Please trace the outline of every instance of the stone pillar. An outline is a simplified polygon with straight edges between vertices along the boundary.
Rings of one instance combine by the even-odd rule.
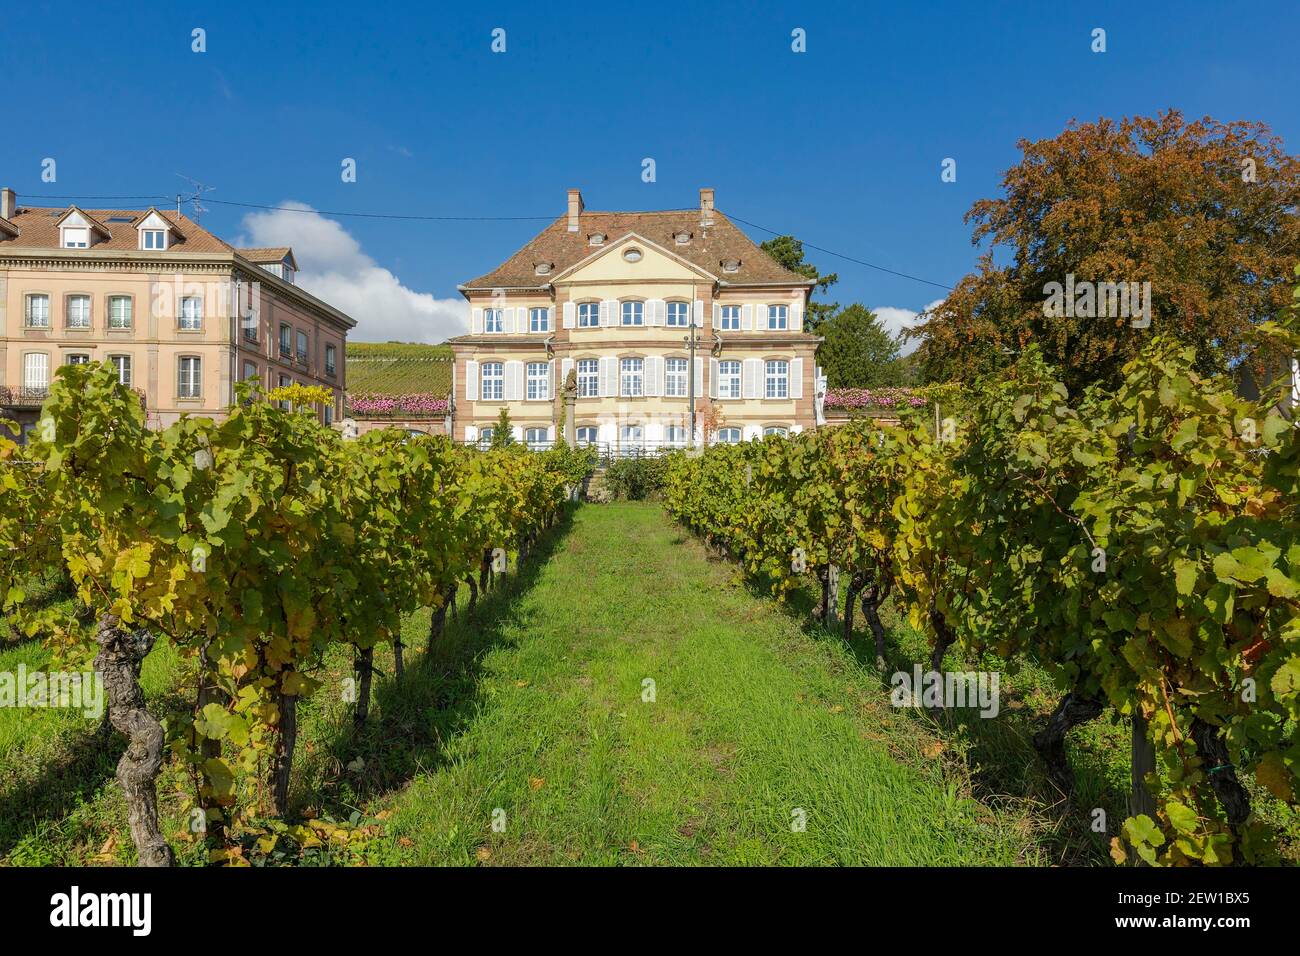
[[[563,386],[564,418],[564,429],[563,440],[567,446],[572,447],[576,446],[576,402],[577,394],[576,369],[570,369]]]

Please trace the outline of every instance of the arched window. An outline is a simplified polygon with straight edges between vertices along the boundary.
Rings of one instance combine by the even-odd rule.
[[[742,432],[739,427],[725,427],[718,430],[717,435],[716,442],[723,444],[735,444],[741,442]]]
[[[667,326],[674,327],[687,327],[689,324],[689,308],[688,303],[681,301],[669,301],[667,304]]]

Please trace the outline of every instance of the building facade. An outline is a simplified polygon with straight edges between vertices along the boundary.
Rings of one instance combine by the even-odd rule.
[[[586,211],[579,190],[569,190],[567,212],[494,271],[459,287],[470,304],[471,332],[450,340],[455,355],[453,427],[456,440],[481,441],[491,433],[502,406],[508,409],[516,439],[539,445],[560,438],[565,416],[562,389],[572,374],[577,394],[572,423],[576,439],[630,452],[689,444],[694,407],[694,442],[747,440],[772,432],[791,433],[814,427],[815,350],[821,339],[801,330],[812,282],[780,266],[714,208],[714,191],[701,189],[699,209],[632,213]]]
[[[296,262],[290,249],[235,249],[185,216],[169,211],[20,207],[12,190],[0,190],[0,413],[30,429],[59,366],[96,361],[111,362],[122,381],[142,395],[151,427],[165,427],[186,413],[220,418],[235,401],[235,382],[257,376],[264,390],[293,383],[329,387],[335,400],[316,411],[327,424],[341,416],[345,386],[345,342],[355,320],[295,285]]]

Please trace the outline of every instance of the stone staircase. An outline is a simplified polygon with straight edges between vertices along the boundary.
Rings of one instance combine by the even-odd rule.
[[[605,483],[606,465],[602,463],[597,465],[584,481],[581,492],[582,500],[598,503],[608,501],[609,497]]]

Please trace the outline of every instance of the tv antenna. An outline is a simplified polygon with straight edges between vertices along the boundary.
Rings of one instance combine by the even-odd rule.
[[[176,206],[177,216],[181,215],[183,203],[190,202],[194,220],[197,220],[202,214],[209,211],[199,200],[202,195],[215,189],[216,187],[204,184],[190,177],[178,173],[177,176],[187,181],[190,185],[192,190],[189,195],[176,194]]]

